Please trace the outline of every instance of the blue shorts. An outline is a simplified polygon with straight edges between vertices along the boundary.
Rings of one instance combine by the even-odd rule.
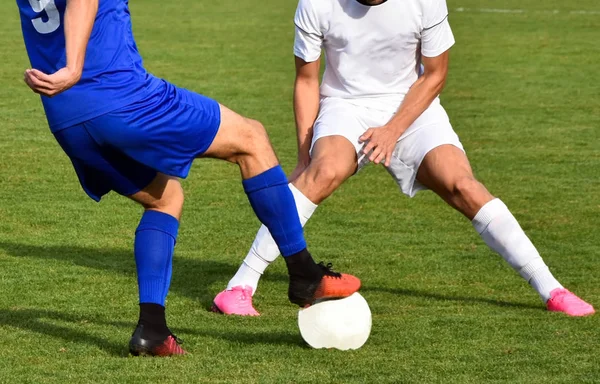
[[[158,172],[177,177],[184,178],[188,175],[193,160],[203,154],[213,142],[220,125],[220,107],[217,102],[209,98],[175,86],[165,81],[157,79],[157,86],[142,99],[127,106],[90,120],[54,133],[57,140],[72,162],[82,187],[91,198],[97,201],[111,190],[126,196],[131,195],[145,188],[156,176]]]

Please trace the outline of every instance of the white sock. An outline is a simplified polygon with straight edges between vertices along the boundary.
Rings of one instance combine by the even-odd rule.
[[[236,286],[250,286],[255,294],[259,280],[265,269],[279,256],[280,252],[278,247],[268,230],[266,226],[262,225],[257,234],[248,254],[235,275],[229,282],[227,288],[229,290]],[[301,225],[304,226],[318,206],[312,202],[294,186],[290,182],[289,187],[294,197]]]
[[[488,246],[501,255],[538,293],[545,302],[550,299],[550,292],[557,288],[563,288],[561,284],[556,280],[542,259],[537,250],[506,206],[500,199],[494,199],[483,206],[472,221],[474,227]]]

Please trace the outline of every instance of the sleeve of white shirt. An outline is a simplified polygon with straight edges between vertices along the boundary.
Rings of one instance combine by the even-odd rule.
[[[295,30],[294,54],[306,62],[314,62],[320,57],[323,44],[323,33],[321,29],[317,14],[312,0],[300,0],[296,12],[294,20],[296,32]]]
[[[448,12],[447,5],[445,0],[428,0],[428,4],[423,11],[423,29],[421,33],[421,54],[426,57],[436,57],[443,53],[453,46],[455,42],[453,34],[448,21]]]

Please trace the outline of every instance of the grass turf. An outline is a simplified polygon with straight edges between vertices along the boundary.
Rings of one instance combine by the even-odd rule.
[[[363,278],[362,292],[372,306],[374,327],[371,338],[361,350],[350,352],[311,350],[303,345],[296,328],[296,310],[286,302],[286,280],[284,264],[277,261],[264,276],[255,299],[262,318],[228,318],[207,312],[214,295],[223,288],[246,252],[258,226],[242,190],[235,167],[211,160],[198,161],[185,185],[187,201],[175,259],[173,284],[168,302],[170,327],[183,339],[192,356],[173,359],[128,358],[126,345],[137,316],[137,294],[131,246],[140,208],[113,194],[97,205],[83,194],[69,163],[47,129],[40,102],[22,83],[21,74],[27,65],[15,3],[3,2],[0,7],[4,22],[0,26],[0,164],[0,383],[116,382],[120,383],[241,382],[415,382],[507,382],[550,383],[600,382],[600,366],[597,355],[599,316],[577,319],[546,312],[536,294],[496,255],[486,248],[466,221],[429,192],[410,200],[401,196],[383,168],[372,166],[348,182],[320,208],[306,230],[312,252]],[[600,194],[600,110],[597,31],[600,26],[597,15],[575,11],[599,11],[596,1],[521,1],[453,0],[448,2],[457,45],[453,48],[449,81],[442,100],[481,180],[508,204],[563,285],[600,306],[597,236]],[[148,70],[177,84],[214,97],[234,109],[264,122],[286,170],[294,167],[295,144],[291,105],[293,17],[295,1],[164,2],[148,0],[131,2],[135,33]],[[481,8],[523,9],[522,13],[479,12]]]

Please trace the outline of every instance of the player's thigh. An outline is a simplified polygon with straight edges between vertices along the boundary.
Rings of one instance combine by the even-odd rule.
[[[322,142],[323,148],[327,143],[321,141],[322,138],[337,136],[346,140],[336,139],[340,143],[346,147],[348,142],[354,149],[354,155],[359,154],[364,144],[359,139],[362,134],[370,127],[365,121],[368,113],[367,109],[350,104],[347,100],[335,98],[324,98],[320,103],[319,114],[313,126],[313,132],[311,146],[311,160],[315,159],[315,147],[317,143]]]
[[[305,172],[305,180],[332,188],[336,188],[358,170],[358,160],[363,143],[358,139],[369,127],[365,122],[364,115],[368,110],[349,104],[346,100],[331,98],[321,100],[319,114],[313,128],[313,136],[310,151],[311,161]]]
[[[410,127],[406,134],[401,137],[396,146],[392,155],[391,164],[387,169],[397,183],[403,193],[411,198],[420,190],[431,189],[438,193],[437,184],[433,184],[433,179],[437,180],[438,174],[431,174],[430,159],[438,148],[450,148],[453,154],[459,158],[465,157],[462,145],[445,114],[442,109],[439,113],[434,111],[423,116],[418,120],[419,125],[414,125]],[[454,172],[460,173],[466,170],[471,171],[467,161],[466,165],[460,162],[456,164]],[[452,158],[445,159],[447,165],[454,161]]]
[[[466,178],[474,178],[471,166],[464,151],[452,144],[442,144],[428,151],[420,165],[417,174],[417,180],[422,184],[428,188],[439,194],[445,194],[450,193],[457,181]]]
[[[221,118],[220,125],[216,135],[211,145],[201,156],[206,157],[222,159],[234,162],[239,162],[240,158],[248,156],[255,156],[268,168],[275,166],[278,162],[269,140],[268,136],[264,127],[260,122],[243,116],[220,104]]]
[[[479,182],[475,178],[466,155],[462,150],[451,144],[445,144],[431,150],[425,157],[419,169],[417,177],[420,183],[433,191],[453,207],[462,213],[471,220],[473,219],[482,206],[494,198],[488,190]]]
[[[348,178],[357,171],[357,154],[363,146],[358,139],[368,128],[360,117],[358,110],[363,110],[351,104],[346,100],[335,98],[324,98],[320,101],[318,117],[313,125],[312,139],[310,151],[311,160],[304,172],[295,179],[293,184],[307,196],[313,203],[318,204],[329,196]]]
[[[348,138],[340,135],[333,135],[319,138],[313,145],[311,153],[311,162],[307,170],[309,173],[318,171],[323,172],[331,172],[335,178],[341,181],[345,180],[354,174],[357,170],[357,155],[356,148]]]
[[[455,178],[472,177],[472,171],[468,160],[458,136],[454,131],[447,114],[437,98],[418,119],[409,127],[407,137],[401,137],[395,155],[402,162],[414,169],[417,187],[432,189],[436,192],[441,192],[438,188],[449,188]]]
[[[294,180],[293,184],[308,198],[315,204],[319,204],[330,195],[347,179],[354,174],[357,168],[356,149],[348,139],[342,136],[334,135],[319,138],[313,145],[311,162],[305,170]]]

